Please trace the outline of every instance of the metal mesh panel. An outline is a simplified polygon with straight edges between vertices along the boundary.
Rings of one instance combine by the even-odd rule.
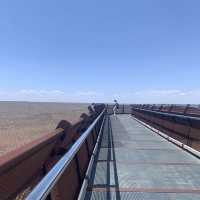
[[[94,200],[97,199],[123,200],[127,199],[144,200],[170,200],[174,199],[183,200],[196,200],[200,198],[200,161],[196,158],[160,137],[134,120],[130,115],[117,115],[117,117],[111,115],[111,127],[108,125],[104,131],[101,143],[101,147],[97,156],[96,161],[93,167],[92,174],[89,183],[88,191],[85,198]],[[114,143],[107,148],[109,144]],[[110,127],[113,131],[109,131]],[[199,194],[195,193],[196,190]]]
[[[148,193],[138,192],[134,193],[130,192],[121,192],[120,194],[120,198],[117,198],[116,196],[116,192],[110,192],[109,196],[107,192],[88,192],[85,199],[88,200],[108,200],[108,195],[110,198],[109,200],[199,200],[200,198],[200,194],[185,194],[167,193]]]

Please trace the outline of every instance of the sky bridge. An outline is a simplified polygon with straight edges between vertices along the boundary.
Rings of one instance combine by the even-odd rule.
[[[187,105],[120,105],[117,116],[113,115],[113,105],[96,104],[93,111],[89,108],[90,114],[82,114],[82,118],[79,122],[72,124],[64,120],[59,123],[55,131],[0,158],[0,199],[5,200],[11,199],[42,200],[46,199],[49,200],[94,200],[98,199],[113,200],[133,199],[146,200],[195,200],[200,199],[200,173],[199,132],[200,128],[199,107]]]
[[[91,170],[91,174],[87,185],[85,200],[92,199],[142,199],[146,200],[167,199],[167,200],[176,199],[185,200],[192,199],[196,200],[200,198],[200,160],[159,135],[143,125],[130,115],[120,115],[116,116],[111,116],[107,118],[95,160]]]

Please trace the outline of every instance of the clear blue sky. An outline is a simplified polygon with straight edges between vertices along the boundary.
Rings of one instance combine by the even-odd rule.
[[[100,0],[83,1],[49,0],[8,0],[0,2],[0,100],[53,101],[110,101],[118,97],[119,102],[158,103],[199,103],[200,93],[200,0],[140,0],[134,1]]]

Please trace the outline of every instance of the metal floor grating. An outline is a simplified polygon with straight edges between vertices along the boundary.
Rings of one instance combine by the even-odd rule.
[[[136,193],[130,192],[120,192],[120,198],[117,198],[116,196],[116,192],[111,192],[110,191],[109,196],[107,192],[87,192],[86,197],[86,199],[97,200],[114,200],[118,199],[123,200],[199,200],[199,194],[188,194],[182,193],[184,194],[166,193],[153,193],[135,192]]]
[[[167,141],[136,121],[129,115],[116,115],[118,117],[110,116],[110,120],[107,120],[101,140],[101,144],[96,158],[93,167],[85,199],[90,200],[94,200],[98,199],[105,200],[123,200],[127,199],[140,200],[195,200],[200,199],[200,160]]]

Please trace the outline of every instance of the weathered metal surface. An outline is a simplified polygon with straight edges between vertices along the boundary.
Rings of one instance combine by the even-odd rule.
[[[120,199],[116,194],[118,193],[112,191],[108,193],[107,191],[101,192],[97,192],[93,191],[95,192],[88,192],[86,198],[86,199],[101,200],[105,199],[109,199],[116,200],[114,199],[121,200],[199,200],[199,194],[191,194],[193,195],[189,194],[181,193],[183,194],[171,193],[156,193],[138,192],[120,192]]]
[[[0,199],[7,199],[15,197],[18,193],[32,184],[35,180],[40,178],[43,176],[45,163],[50,155],[57,142],[61,139],[63,129],[57,129],[52,133],[30,143],[0,158]]]
[[[200,160],[164,139],[134,120],[130,115],[118,115],[117,117],[111,116],[111,122],[109,130],[104,130],[101,147],[97,156],[89,182],[88,191],[84,199],[114,199],[118,200],[123,199],[141,199],[145,200],[150,199],[154,200],[159,199],[169,200],[173,199],[190,200],[196,200],[200,198]]]
[[[57,127],[57,129],[51,133],[17,149],[7,154],[0,158],[0,200],[14,199],[16,198],[22,200],[33,188],[48,172],[62,156],[81,135],[95,119],[99,114],[105,106],[102,104],[97,104],[93,113],[83,114],[80,119],[77,123],[73,125],[66,121],[62,120]],[[51,195],[51,199],[62,199],[67,192],[68,197],[77,196],[78,191],[80,190],[81,182],[83,178],[88,165],[89,159],[86,155],[86,144],[79,151],[75,160],[73,160],[72,165],[64,174],[63,177],[54,189]],[[93,137],[89,139],[89,144],[90,152],[94,144]],[[66,185],[69,185],[68,189],[66,191]],[[72,185],[76,188],[71,189]],[[72,182],[73,179],[73,185]]]
[[[100,129],[96,126],[102,125],[97,122],[102,122],[105,112],[105,108],[86,130],[82,134],[69,149],[44,177],[28,196],[26,199],[29,200],[44,200],[49,195],[51,195],[51,190],[52,192],[54,187],[58,187],[55,189],[60,192],[58,192],[58,199],[76,199],[78,196],[78,192],[82,183],[82,179],[80,169],[80,165],[83,165],[83,163],[78,161],[77,155],[82,146],[86,144],[87,154],[84,156],[88,156],[90,158],[94,147],[97,141],[93,141],[93,132],[95,128]],[[87,162],[85,168],[87,170]],[[86,170],[84,173],[85,174]]]
[[[198,116],[196,117],[200,116],[200,105],[195,104],[197,105],[191,104],[193,105],[187,104],[133,104],[132,106],[135,108],[150,110],[154,111],[158,111],[167,113],[182,114],[182,115],[195,116],[193,117]]]
[[[164,132],[170,136],[180,141],[185,144],[194,148],[198,150],[200,150],[200,136],[199,132],[200,130],[200,118],[198,117],[185,116],[181,115],[165,113],[160,112],[141,109],[135,108],[133,108],[133,115],[141,119],[155,127]]]

